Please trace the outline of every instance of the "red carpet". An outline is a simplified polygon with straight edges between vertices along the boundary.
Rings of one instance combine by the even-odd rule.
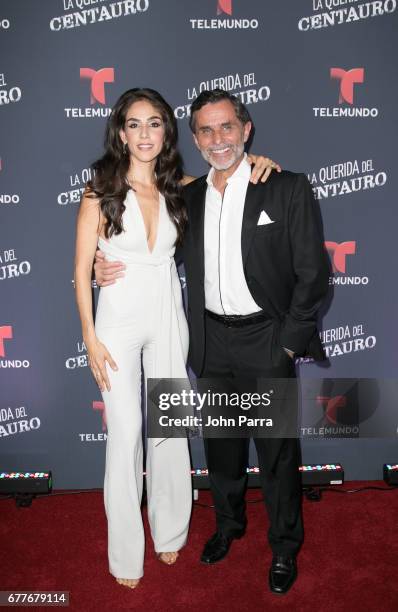
[[[248,533],[242,540],[234,542],[227,558],[215,566],[203,566],[198,560],[204,541],[214,530],[213,509],[195,506],[188,544],[181,553],[176,566],[169,567],[157,561],[148,538],[144,577],[138,589],[131,591],[118,585],[108,573],[106,551],[106,525],[101,492],[49,497],[35,500],[30,508],[17,508],[13,500],[0,500],[1,567],[0,572],[0,590],[69,590],[72,610],[130,610],[167,612],[172,610],[215,611],[262,611],[271,606],[274,610],[305,611],[346,611],[350,610],[394,612],[398,610],[398,489],[389,492],[369,491],[345,495],[325,491],[321,502],[304,501],[305,543],[298,558],[299,578],[289,593],[283,596],[272,595],[268,589],[267,576],[271,555],[265,536],[267,521],[263,503],[248,505]],[[348,489],[372,484],[384,487],[382,483],[349,482],[343,488]],[[200,492],[199,503],[211,503],[209,492]],[[249,490],[247,500],[260,498],[260,490]]]

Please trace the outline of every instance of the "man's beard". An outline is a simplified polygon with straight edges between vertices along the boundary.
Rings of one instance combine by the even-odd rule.
[[[203,157],[214,169],[219,170],[226,170],[230,168],[242,155],[244,151],[244,142],[232,145],[228,144],[210,148],[206,149],[201,149],[201,153]],[[218,162],[214,158],[211,151],[218,150],[222,150],[226,148],[227,146],[232,154],[227,160]]]

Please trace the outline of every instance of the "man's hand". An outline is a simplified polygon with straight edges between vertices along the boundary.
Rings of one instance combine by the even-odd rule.
[[[121,262],[108,262],[105,260],[105,256],[103,252],[97,249],[96,253],[94,266],[95,276],[96,282],[98,286],[103,287],[114,284],[118,278],[124,277],[123,271],[127,267]]]
[[[273,169],[280,173],[282,169],[281,166],[269,158],[267,157],[248,154],[247,158],[250,164],[255,164],[250,178],[250,182],[257,184],[259,179],[264,183],[268,179]]]

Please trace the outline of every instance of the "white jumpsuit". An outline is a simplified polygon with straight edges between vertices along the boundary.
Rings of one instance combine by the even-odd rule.
[[[104,500],[108,526],[108,555],[110,573],[119,578],[139,578],[143,575],[144,547],[145,540],[140,506],[142,494],[143,474],[142,418],[141,407],[141,353],[145,378],[186,378],[186,361],[188,349],[188,330],[182,302],[181,287],[173,257],[176,229],[169,217],[163,195],[159,199],[159,220],[156,241],[152,253],[148,246],[144,222],[134,191],[128,190],[123,217],[124,232],[107,240],[99,238],[99,246],[109,261],[120,260],[126,264],[125,276],[112,285],[101,289],[97,308],[95,328],[98,339],[104,343],[118,366],[118,371],[113,371],[107,366],[111,387],[110,392],[103,392],[108,432],[104,489]],[[149,439],[147,445],[146,476],[149,524],[156,552],[177,551],[186,543],[192,500],[189,452],[187,438]]]

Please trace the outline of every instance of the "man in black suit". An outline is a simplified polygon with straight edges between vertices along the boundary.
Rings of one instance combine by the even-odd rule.
[[[304,175],[288,172],[272,173],[265,184],[249,182],[251,169],[243,151],[252,127],[249,114],[238,98],[222,90],[203,91],[192,105],[190,123],[196,145],[211,167],[209,174],[190,183],[183,189],[189,219],[182,250],[188,291],[188,321],[190,333],[189,364],[197,377],[216,378],[295,378],[294,356],[308,356],[321,360],[324,356],[317,328],[317,312],[328,288],[329,266],[323,243],[320,219],[309,182]],[[276,593],[287,593],[297,576],[296,556],[303,539],[298,438],[255,438],[264,497],[270,520],[268,537],[273,553],[269,577],[270,589]],[[205,545],[201,558],[203,563],[212,564],[226,557],[233,539],[242,537],[246,527],[245,504],[249,438],[206,438],[205,445],[210,484],[216,511],[216,532]],[[103,266],[96,266],[96,278],[101,279]]]
[[[208,378],[229,377],[295,378],[294,357],[308,355],[321,360],[324,356],[317,328],[317,311],[328,289],[329,267],[323,243],[320,219],[310,185],[305,175],[288,172],[272,173],[267,182],[255,185],[249,182],[250,167],[245,158],[244,146],[250,135],[251,123],[246,109],[239,99],[222,90],[202,92],[192,105],[190,124],[196,145],[212,168],[209,173],[186,186],[184,195],[187,206],[189,223],[184,241],[183,252],[188,294],[188,318],[190,334],[189,364],[197,376]],[[284,593],[291,587],[297,575],[296,556],[303,539],[299,466],[299,441],[295,438],[255,438],[264,496],[270,519],[269,540],[274,555],[269,574],[270,587],[273,592]],[[249,439],[233,438],[206,438],[205,445],[210,484],[215,504],[217,530],[205,546],[201,559],[206,563],[214,563],[225,557],[233,539],[243,536],[246,526],[245,508]]]

